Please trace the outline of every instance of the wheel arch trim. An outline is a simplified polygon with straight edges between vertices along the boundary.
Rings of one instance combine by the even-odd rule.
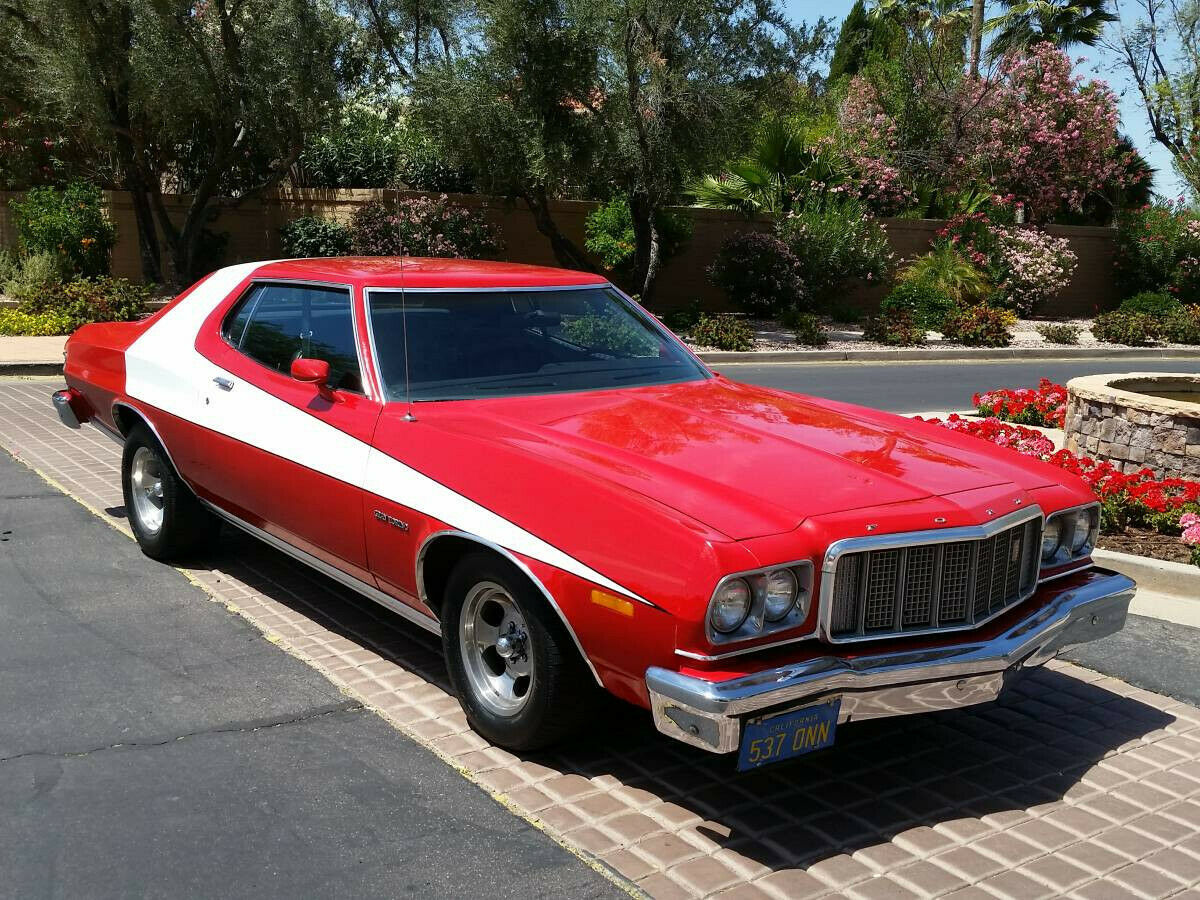
[[[431,533],[423,540],[417,554],[415,571],[418,599],[432,610],[426,588],[424,566],[427,553],[434,544],[441,540],[454,538],[476,544],[499,555],[518,569],[542,595],[556,614],[570,636],[581,658],[600,687],[604,686],[599,674],[582,645],[576,633],[559,604],[545,585],[522,560],[504,547],[473,534],[455,529],[445,529]]]
[[[112,406],[114,422],[117,426],[123,439],[127,437],[128,429],[121,429],[119,411],[126,410],[146,426],[167,456],[167,460],[178,477],[188,485],[189,490],[193,490],[172,456],[169,448],[151,419],[143,411],[124,401],[119,400],[114,402]]]

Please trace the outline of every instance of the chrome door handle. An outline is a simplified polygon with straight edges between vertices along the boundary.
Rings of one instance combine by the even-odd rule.
[[[221,389],[225,391],[231,391],[234,386],[235,382],[226,378],[218,376],[213,378],[213,383]]]

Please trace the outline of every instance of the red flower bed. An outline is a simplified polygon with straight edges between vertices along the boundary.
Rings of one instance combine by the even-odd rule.
[[[1037,388],[1023,388],[1013,389],[1001,388],[975,394],[971,400],[981,416],[994,416],[1000,420],[1027,425],[1058,428],[1064,428],[1067,394],[1066,387],[1042,378]]]
[[[975,420],[952,415],[945,420],[933,419],[923,420],[949,429],[979,437],[1028,456],[1040,459],[1078,476],[1088,485],[1102,505],[1102,530],[1108,533],[1119,532],[1130,526],[1150,528],[1161,533],[1177,535],[1181,533],[1180,517],[1188,513],[1200,513],[1200,482],[1177,478],[1157,479],[1151,469],[1144,469],[1130,473],[1121,472],[1111,462],[1094,460],[1066,450],[1055,450],[1051,441],[1038,431],[992,418]]]

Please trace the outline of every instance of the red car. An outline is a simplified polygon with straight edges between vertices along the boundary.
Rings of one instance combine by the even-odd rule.
[[[499,745],[526,750],[560,738],[586,715],[597,685],[651,711],[661,732],[710,751],[738,753],[744,769],[830,745],[838,723],[992,701],[1013,673],[1122,628],[1135,585],[1091,562],[1100,514],[1087,487],[1062,471],[968,436],[882,412],[733,382],[711,371],[652,317],[599,276],[486,261],[369,258],[298,260],[234,266],[213,273],[147,320],[83,327],[67,343],[64,389],[53,400],[67,426],[91,421],[124,444],[122,478],[130,524],[145,553],[159,560],[192,550],[228,521],[442,637],[450,677],[473,728]]]

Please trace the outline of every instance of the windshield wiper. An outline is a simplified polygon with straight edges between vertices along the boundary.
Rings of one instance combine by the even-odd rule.
[[[553,381],[547,382],[512,382],[497,384],[472,386],[472,390],[479,392],[493,391],[510,389],[514,387],[525,388],[541,388],[556,387],[558,383]]]
[[[617,381],[635,379],[647,373],[677,366],[678,364],[670,363],[668,364],[659,364],[639,367],[637,370],[623,375],[613,375],[612,380]]]

